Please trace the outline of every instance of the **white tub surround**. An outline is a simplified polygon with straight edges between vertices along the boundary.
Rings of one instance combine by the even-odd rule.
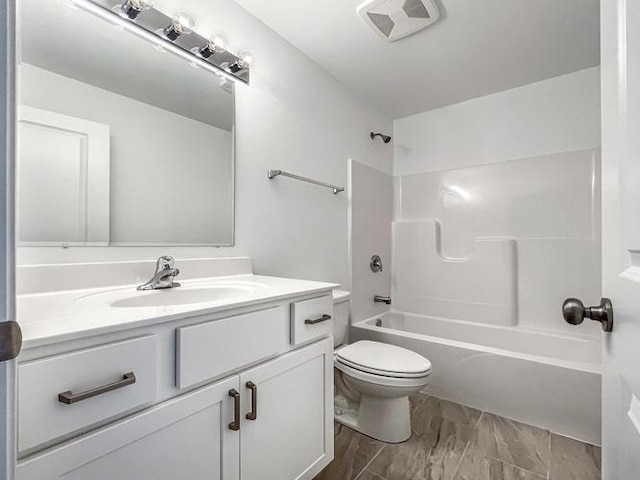
[[[352,317],[359,320],[383,313],[388,309],[387,305],[371,301],[374,295],[388,296],[391,292],[392,266],[391,233],[390,227],[393,217],[393,177],[385,173],[351,159],[349,166],[349,259],[351,266],[351,291],[352,295],[351,310]],[[370,265],[373,254],[381,257],[382,271],[373,272]]]
[[[124,472],[139,478],[195,478],[311,480],[333,459],[333,290],[335,284],[253,275],[248,258],[176,260],[181,286],[164,290],[136,291],[136,286],[152,277],[156,262],[19,267],[20,283],[26,294],[18,295],[18,317],[24,333],[24,347],[18,359],[19,390],[18,395],[18,480],[69,478],[112,479]],[[75,290],[51,291],[58,284]]]
[[[517,300],[517,242],[512,238],[478,238],[473,241],[472,254],[463,258],[449,258],[442,253],[442,230],[441,221],[434,219],[421,220],[393,222],[394,247],[395,289],[393,300],[400,310],[424,313],[428,311],[431,315],[498,325],[514,325],[518,323]]]
[[[427,391],[434,395],[596,444],[600,444],[600,350],[602,331],[595,321],[578,329],[564,322],[560,309],[565,298],[576,297],[596,306],[601,299],[600,116],[600,68],[592,68],[399,119],[394,122],[394,213],[392,227],[393,266],[392,293],[394,313],[383,317],[383,327],[376,328],[374,313],[356,319],[351,338],[385,341],[425,354],[434,364]]]
[[[556,334],[516,327],[504,327],[403,313],[392,313],[355,323],[351,329],[352,341],[368,340],[388,343],[410,349],[427,357],[433,366],[425,392],[429,394],[543,428],[596,445],[600,444],[601,369],[600,356],[600,344],[597,338],[587,336]],[[382,319],[382,327],[375,326],[378,319]]]
[[[396,177],[395,215],[393,225],[393,296],[395,310],[421,315],[495,325],[512,326],[560,332],[570,335],[587,333],[599,339],[599,325],[587,325],[579,331],[564,322],[559,309],[566,298],[575,297],[597,305],[600,298],[600,210],[599,206],[600,160],[598,150],[584,150],[553,155],[419,174]],[[572,177],[572,189],[567,189],[564,179]]]

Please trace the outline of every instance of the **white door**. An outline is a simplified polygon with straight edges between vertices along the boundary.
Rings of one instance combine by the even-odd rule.
[[[64,479],[69,480],[177,480],[239,480],[239,454],[240,430],[231,429],[229,424],[234,421],[234,399],[229,393],[238,393],[238,375],[230,379],[219,382],[174,399],[52,449],[20,461],[18,465],[18,480]]]
[[[15,299],[13,277],[14,252],[13,203],[14,117],[14,107],[14,72],[15,6],[13,0],[7,0],[0,3],[0,215],[0,322],[7,322],[15,319]],[[16,360],[0,362],[0,478],[13,480],[15,475],[16,439]]]
[[[18,108],[16,180],[16,226],[18,246],[107,246],[109,241],[109,206],[110,126],[58,113],[22,105]]]
[[[603,479],[608,480],[631,480],[640,478],[640,352],[640,0],[603,0],[601,4],[602,74],[602,110],[603,254],[603,295],[611,299],[614,311],[614,324],[612,333],[604,335],[603,420]]]
[[[329,338],[280,357],[241,374],[240,382],[243,398],[243,409],[241,431],[241,480],[310,480],[333,459],[333,339]]]

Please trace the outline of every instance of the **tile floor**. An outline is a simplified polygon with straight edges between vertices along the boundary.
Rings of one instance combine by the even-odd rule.
[[[600,480],[600,448],[557,435],[544,430],[429,396],[417,395],[412,400],[412,437],[406,442],[394,445],[382,443],[337,424],[335,432],[335,460],[314,480],[545,480]]]

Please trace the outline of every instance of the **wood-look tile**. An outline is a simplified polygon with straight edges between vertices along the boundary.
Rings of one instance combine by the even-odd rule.
[[[455,480],[486,480],[489,478],[490,466],[490,460],[485,454],[472,444],[467,448],[455,475]]]
[[[490,459],[489,464],[489,480],[546,480],[547,477],[522,469],[518,467],[501,462],[495,459]]]
[[[428,400],[429,396],[419,393],[409,397],[411,411],[413,412],[415,409],[424,403]]]
[[[546,480],[546,475],[539,475],[513,465],[507,464],[486,456],[483,452],[472,445],[466,452],[455,476],[455,480]]]
[[[544,430],[422,394],[411,397],[412,438],[401,444],[384,444],[338,424],[335,430],[335,460],[315,479],[325,480],[546,480],[548,474],[550,480],[600,480],[600,449]]]
[[[336,424],[334,446],[335,458],[314,480],[353,480],[359,475],[367,464],[378,454],[385,444],[376,440],[361,434],[340,424]]]
[[[364,470],[358,478],[357,476],[357,480],[386,480],[386,479],[378,475],[368,471],[369,470]],[[338,480],[340,479],[335,479]]]
[[[433,397],[423,395],[423,398],[416,404],[416,408],[424,408],[427,415],[433,416],[437,416],[459,423],[463,423],[473,425],[477,423],[482,413],[480,410],[465,406],[449,401]]]
[[[601,449],[597,447],[565,437],[551,433],[551,457],[550,480],[601,480]]]
[[[367,468],[370,472],[380,475],[389,480],[402,480],[407,479],[424,480],[429,448],[429,435],[432,430],[439,427],[432,425],[440,419],[427,416],[424,406],[428,397],[420,395],[412,398],[411,424],[412,428],[411,438],[405,442],[398,444],[389,444],[384,449]]]
[[[399,444],[389,444],[379,453],[367,468],[368,471],[383,477],[388,480],[403,480],[407,479],[418,480],[424,480],[426,464],[428,456],[428,447],[420,436],[415,435],[407,441]]]
[[[386,446],[367,469],[382,476],[389,480],[421,479],[451,479],[473,434],[477,422],[481,414],[480,411],[435,398],[423,396],[422,398],[414,398],[412,414],[412,437],[405,443]]]
[[[482,452],[485,457],[493,458],[543,476],[547,476],[550,462],[549,432],[545,430],[493,415],[484,412],[479,420],[473,444],[474,448]]]
[[[431,428],[427,436],[430,449],[426,467],[425,478],[435,480],[446,480],[453,479],[464,452],[473,437],[479,419],[481,415],[481,411],[451,402],[430,397],[423,407],[428,418],[440,418],[439,422],[431,425],[439,428]]]

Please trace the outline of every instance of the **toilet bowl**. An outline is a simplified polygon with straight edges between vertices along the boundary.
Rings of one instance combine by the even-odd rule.
[[[348,339],[350,292],[334,289],[334,348],[335,421],[369,436],[388,443],[398,443],[409,439],[411,431],[409,396],[419,391],[426,385],[431,368],[431,364],[428,359],[407,349],[379,342],[360,341],[347,345]]]
[[[336,391],[335,420],[366,435],[388,443],[398,443],[407,440],[411,434],[410,411],[409,396],[421,390],[427,384],[432,365],[428,359],[407,349],[378,342],[366,341],[359,341],[338,349],[334,352],[334,364]]]

